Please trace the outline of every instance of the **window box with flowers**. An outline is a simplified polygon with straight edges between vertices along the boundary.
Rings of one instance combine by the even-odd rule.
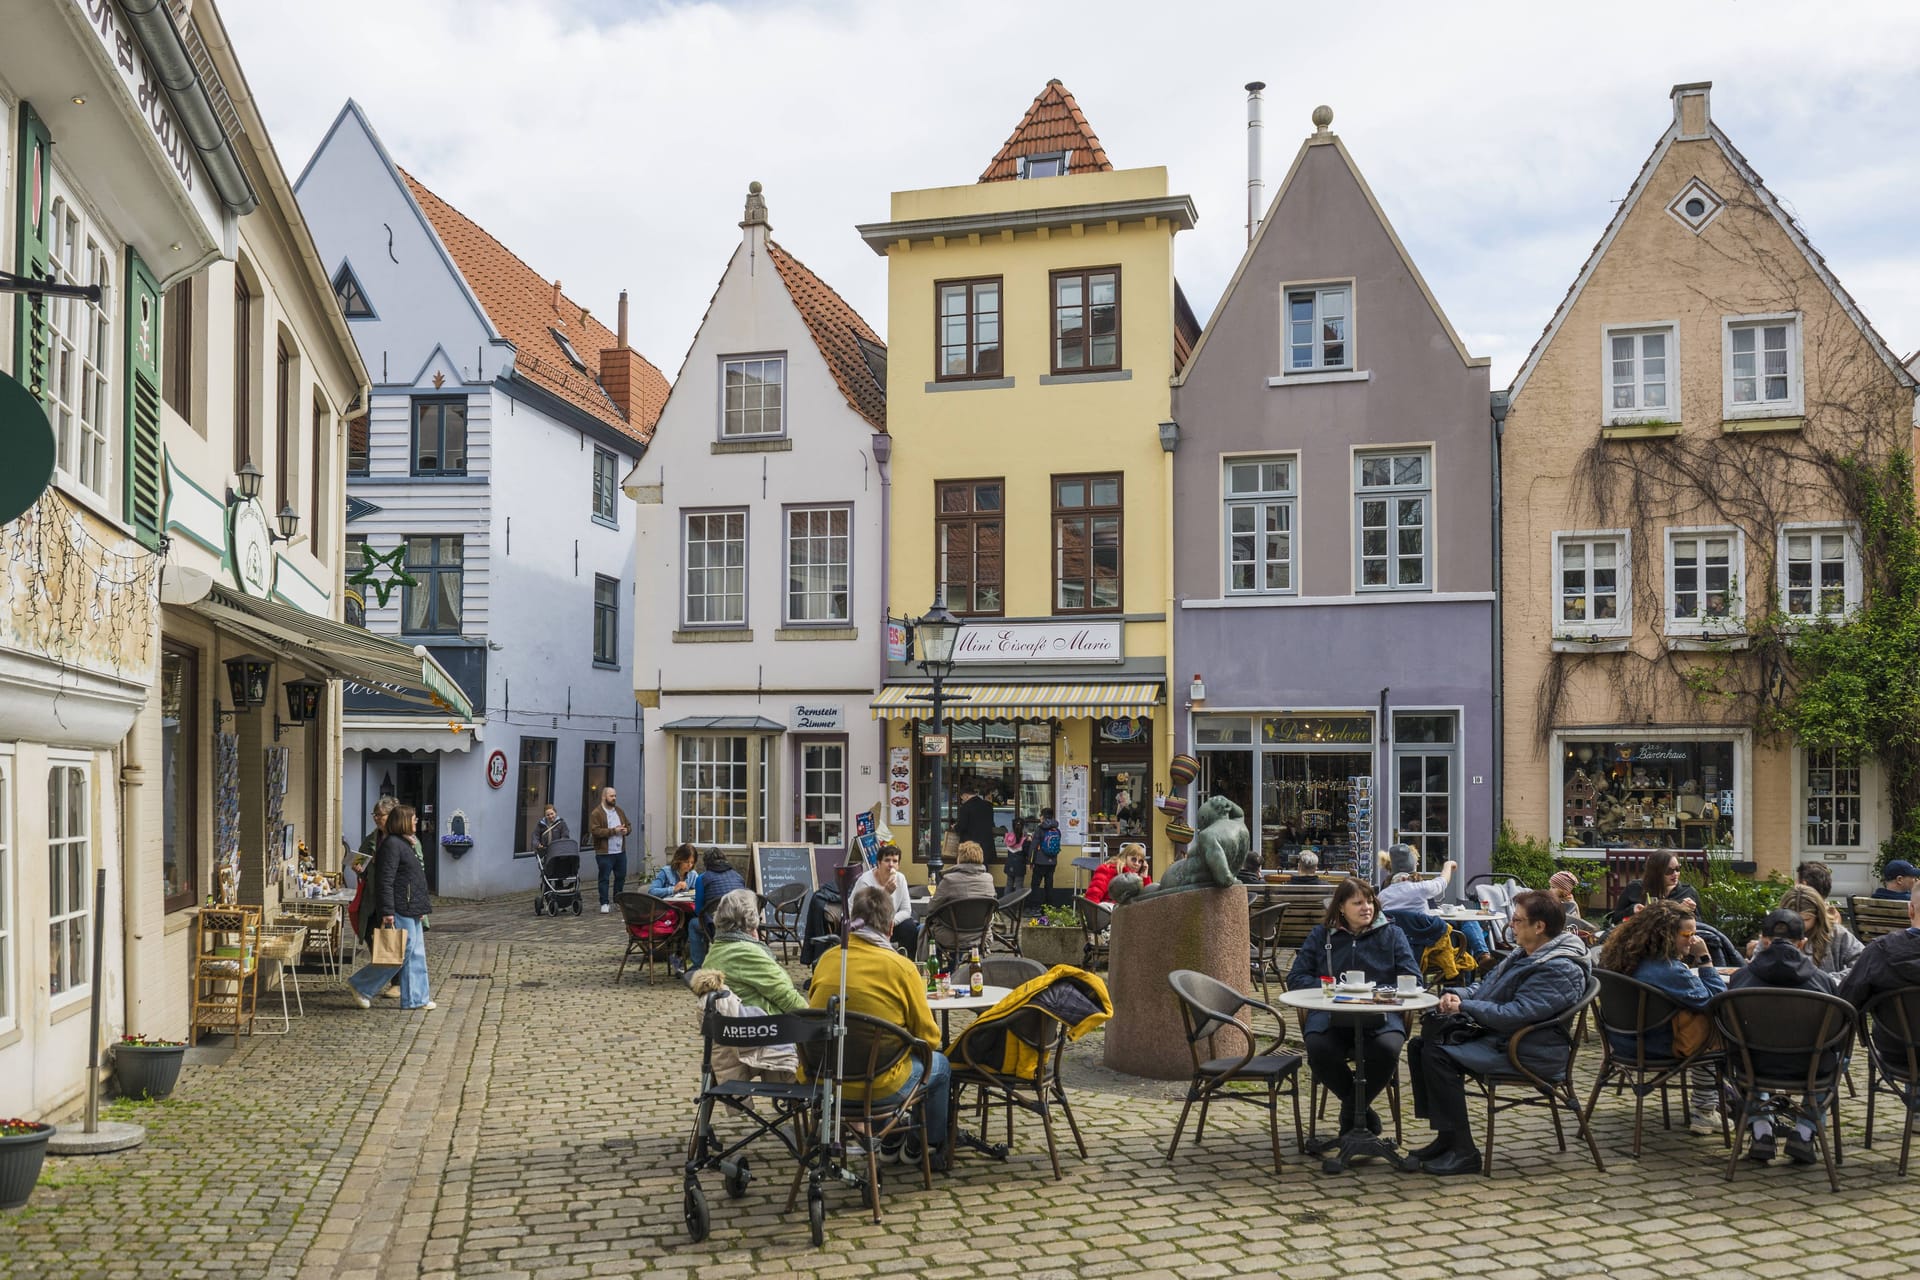
[[[14,1209],[26,1204],[37,1181],[44,1159],[48,1142],[55,1132],[55,1127],[42,1122],[0,1117],[0,1211]]]

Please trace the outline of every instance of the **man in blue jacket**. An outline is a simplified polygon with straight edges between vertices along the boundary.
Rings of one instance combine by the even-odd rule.
[[[1473,987],[1443,995],[1436,1014],[1464,1013],[1480,1030],[1459,1043],[1443,1044],[1421,1037],[1407,1046],[1416,1115],[1428,1118],[1437,1135],[1432,1143],[1411,1153],[1409,1166],[1442,1176],[1479,1173],[1483,1158],[1474,1143],[1466,1104],[1465,1075],[1508,1067],[1508,1039],[1523,1027],[1553,1020],[1578,1004],[1585,994],[1592,967],[1587,950],[1576,934],[1565,931],[1566,912],[1547,892],[1529,891],[1516,895],[1511,906],[1511,930],[1518,948]],[[1546,1078],[1564,1070],[1572,1049],[1564,1035],[1535,1034],[1522,1044],[1521,1057],[1527,1067]]]

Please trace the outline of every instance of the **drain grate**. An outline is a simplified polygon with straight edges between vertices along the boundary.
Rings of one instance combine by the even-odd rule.
[[[490,980],[493,975],[486,973],[453,973],[448,976],[454,980]]]
[[[517,985],[523,988],[542,988],[548,984],[542,980],[522,980]]]

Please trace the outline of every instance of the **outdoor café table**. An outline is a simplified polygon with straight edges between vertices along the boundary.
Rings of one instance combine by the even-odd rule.
[[[1328,1011],[1337,1019],[1351,1019],[1358,1026],[1362,1021],[1398,1012],[1410,1014],[1437,1006],[1439,998],[1429,993],[1397,994],[1394,1003],[1375,1003],[1363,1000],[1343,1002],[1316,988],[1284,991],[1279,997],[1284,1004],[1309,1012]],[[1364,1156],[1381,1156],[1398,1165],[1401,1159],[1394,1142],[1372,1134],[1366,1126],[1366,1107],[1355,1106],[1354,1127],[1341,1134],[1333,1145],[1323,1152],[1322,1170],[1328,1173],[1344,1171],[1354,1159]],[[1354,1055],[1354,1094],[1362,1099],[1367,1096],[1364,1047],[1357,1043]]]
[[[1504,919],[1502,915],[1477,909],[1448,908],[1444,907],[1431,913],[1440,918],[1449,922],[1458,922],[1469,921],[1488,922]]]
[[[992,1007],[1010,994],[1011,988],[987,985],[977,997],[957,987],[952,996],[943,998],[928,996],[928,1007],[940,1016],[943,1042],[941,1047],[943,1051],[953,1042],[950,1027],[950,1013],[957,1010],[980,1012]]]

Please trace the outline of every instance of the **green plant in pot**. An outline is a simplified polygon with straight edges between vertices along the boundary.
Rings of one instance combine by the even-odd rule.
[[[48,1142],[55,1132],[55,1126],[42,1122],[0,1117],[0,1210],[15,1209],[26,1204],[36,1183],[43,1163]]]
[[[1085,936],[1078,915],[1072,908],[1049,906],[1021,923],[1019,932],[1020,954],[1050,968],[1059,964],[1081,965],[1085,952]]]
[[[170,1095],[177,1082],[187,1047],[186,1042],[149,1037],[129,1032],[114,1046],[112,1061],[115,1083],[122,1096],[133,1098],[164,1098]]]

